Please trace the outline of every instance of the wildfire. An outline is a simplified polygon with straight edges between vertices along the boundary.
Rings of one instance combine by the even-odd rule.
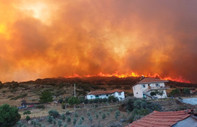
[[[159,78],[163,80],[169,80],[177,82],[187,83],[191,83],[191,81],[187,80],[184,79],[180,77],[176,78],[168,77],[163,77],[156,73],[154,74],[150,74],[150,73],[146,75],[141,75],[137,73],[133,72],[129,73],[121,74],[117,72],[110,74],[106,74],[101,72],[95,75],[83,75],[75,74],[71,76],[65,76],[65,78],[82,78],[86,77],[84,78],[95,77],[115,77],[120,78],[135,77],[143,77],[141,76],[146,77]]]

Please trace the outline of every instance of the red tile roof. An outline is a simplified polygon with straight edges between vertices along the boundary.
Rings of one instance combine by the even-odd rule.
[[[111,94],[117,92],[123,92],[123,90],[121,90],[115,89],[117,90],[113,90],[103,91],[92,91],[87,94],[90,95],[96,95],[107,94]]]
[[[152,83],[158,83],[165,82],[169,82],[166,80],[162,80],[154,78],[145,78],[141,80],[138,84]]]
[[[146,116],[136,121],[135,121],[127,126],[128,127],[170,127],[178,122],[183,120],[190,116],[187,111],[177,111],[161,112],[155,111]]]

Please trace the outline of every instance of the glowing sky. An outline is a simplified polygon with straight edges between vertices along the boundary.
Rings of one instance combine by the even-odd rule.
[[[57,0],[6,0],[0,2],[0,81],[10,81],[14,80],[19,81],[29,80],[39,78],[77,75],[94,75],[99,73],[110,74],[116,73],[125,74],[134,72],[140,75],[158,74],[162,77],[169,77],[177,79],[181,79],[197,83],[197,26],[197,0],[186,1],[182,0],[148,0]]]

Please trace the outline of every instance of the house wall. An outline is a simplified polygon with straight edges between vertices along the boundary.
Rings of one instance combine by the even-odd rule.
[[[121,93],[116,92],[112,94],[114,95],[115,98],[116,96],[119,100],[120,101],[125,99],[125,95],[124,92],[119,92]]]
[[[86,97],[88,100],[93,99],[104,99],[104,98],[108,99],[109,96],[113,96],[119,99],[119,101],[124,100],[125,99],[125,95],[124,92],[122,92],[118,93],[120,92],[116,92],[112,94],[108,94],[96,95],[98,96],[94,95],[87,95]]]
[[[144,95],[142,94],[145,92],[150,88],[150,89],[154,89],[162,87],[165,87],[165,83],[148,83],[150,84],[146,83],[148,84],[138,84],[134,86],[133,87],[133,91],[134,97],[139,98],[143,98]],[[166,98],[167,97],[166,90],[161,90],[163,91],[163,95],[161,95],[163,96],[157,95],[154,97],[161,98]]]

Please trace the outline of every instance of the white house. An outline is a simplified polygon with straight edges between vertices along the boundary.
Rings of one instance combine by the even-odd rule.
[[[90,100],[93,99],[106,99],[104,98],[108,99],[108,97],[113,96],[117,98],[118,98],[119,101],[122,100],[126,99],[125,98],[125,96],[124,91],[120,90],[110,90],[108,91],[93,91],[89,92],[86,96],[86,99]]]
[[[135,85],[133,87],[133,91],[134,97],[139,98],[165,98],[167,97],[166,90],[167,88],[165,87],[165,83],[169,81],[165,80],[162,80],[154,78],[145,78],[143,79]]]

